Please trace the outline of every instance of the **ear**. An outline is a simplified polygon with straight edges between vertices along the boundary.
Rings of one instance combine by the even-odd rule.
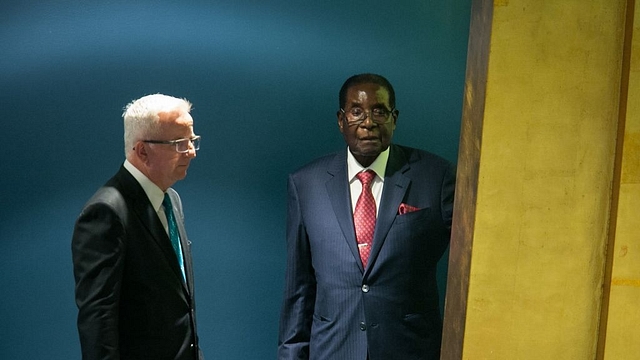
[[[399,115],[399,109],[398,111],[397,109],[392,112],[393,120],[393,125],[394,131],[397,124],[397,122]]]
[[[145,164],[148,158],[148,147],[147,149],[148,144],[142,141],[137,141],[133,150],[136,158],[137,158]]]
[[[337,114],[336,112],[338,126],[341,133],[344,133],[344,124],[343,117],[342,119],[343,114],[341,111],[337,111]]]

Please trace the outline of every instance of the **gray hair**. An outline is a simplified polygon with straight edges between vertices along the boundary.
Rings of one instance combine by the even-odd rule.
[[[159,113],[180,110],[190,113],[192,105],[188,100],[161,94],[154,94],[145,96],[132,102],[125,106],[122,116],[124,121],[124,141],[125,157],[133,149],[136,142],[140,140],[152,138],[158,134],[159,128]]]

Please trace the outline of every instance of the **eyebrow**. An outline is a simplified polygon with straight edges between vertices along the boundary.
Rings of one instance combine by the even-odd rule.
[[[388,110],[393,107],[387,105],[387,104],[381,102],[377,102],[370,107],[370,109],[378,109],[382,108],[386,110]],[[358,102],[349,102],[351,103],[344,104],[348,107],[358,107],[363,108],[362,103]]]
[[[356,105],[361,107],[362,105],[362,103],[356,100],[352,100],[354,101],[348,101],[344,104],[349,105]],[[379,101],[375,102],[372,107],[381,106],[386,106],[388,105],[383,102]]]

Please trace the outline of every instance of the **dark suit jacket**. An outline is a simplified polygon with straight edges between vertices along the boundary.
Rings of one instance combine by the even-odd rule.
[[[436,264],[449,244],[454,192],[455,170],[449,162],[430,153],[392,144],[390,151],[368,267],[363,269],[356,244],[345,151],[320,158],[290,175],[288,185],[287,266],[279,340],[278,359],[334,359],[365,360],[368,351],[370,360],[387,360],[438,359],[442,328],[436,279]],[[420,209],[400,216],[397,212],[402,202]]]
[[[83,359],[87,360],[110,359],[198,359],[199,353],[196,331],[193,277],[190,244],[184,226],[184,219],[180,198],[173,189],[168,189],[172,201],[182,244],[187,283],[185,285],[171,242],[145,192],[136,180],[125,168],[121,167],[114,177],[95,193],[85,206],[76,223],[72,241],[72,250],[76,288],[76,302],[79,309],[78,323]]]

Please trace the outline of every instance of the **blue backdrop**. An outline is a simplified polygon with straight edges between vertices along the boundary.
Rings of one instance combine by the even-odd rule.
[[[189,99],[194,105],[195,131],[203,136],[202,146],[185,180],[174,185],[183,198],[188,232],[193,243],[196,276],[199,330],[206,356],[216,359],[269,359],[275,356],[279,311],[285,262],[286,175],[319,155],[345,147],[337,126],[338,90],[344,80],[355,73],[374,72],[384,75],[395,85],[400,115],[394,141],[433,151],[455,162],[457,154],[471,0],[328,1],[240,0],[179,2],[175,1],[29,1],[4,0],[0,6],[0,106],[2,113],[2,174],[0,178],[0,289],[0,359],[80,359],[80,349],[75,323],[74,285],[70,252],[70,239],[75,219],[86,199],[118,169],[124,159],[121,114],[124,104],[143,95],[160,92]]]

